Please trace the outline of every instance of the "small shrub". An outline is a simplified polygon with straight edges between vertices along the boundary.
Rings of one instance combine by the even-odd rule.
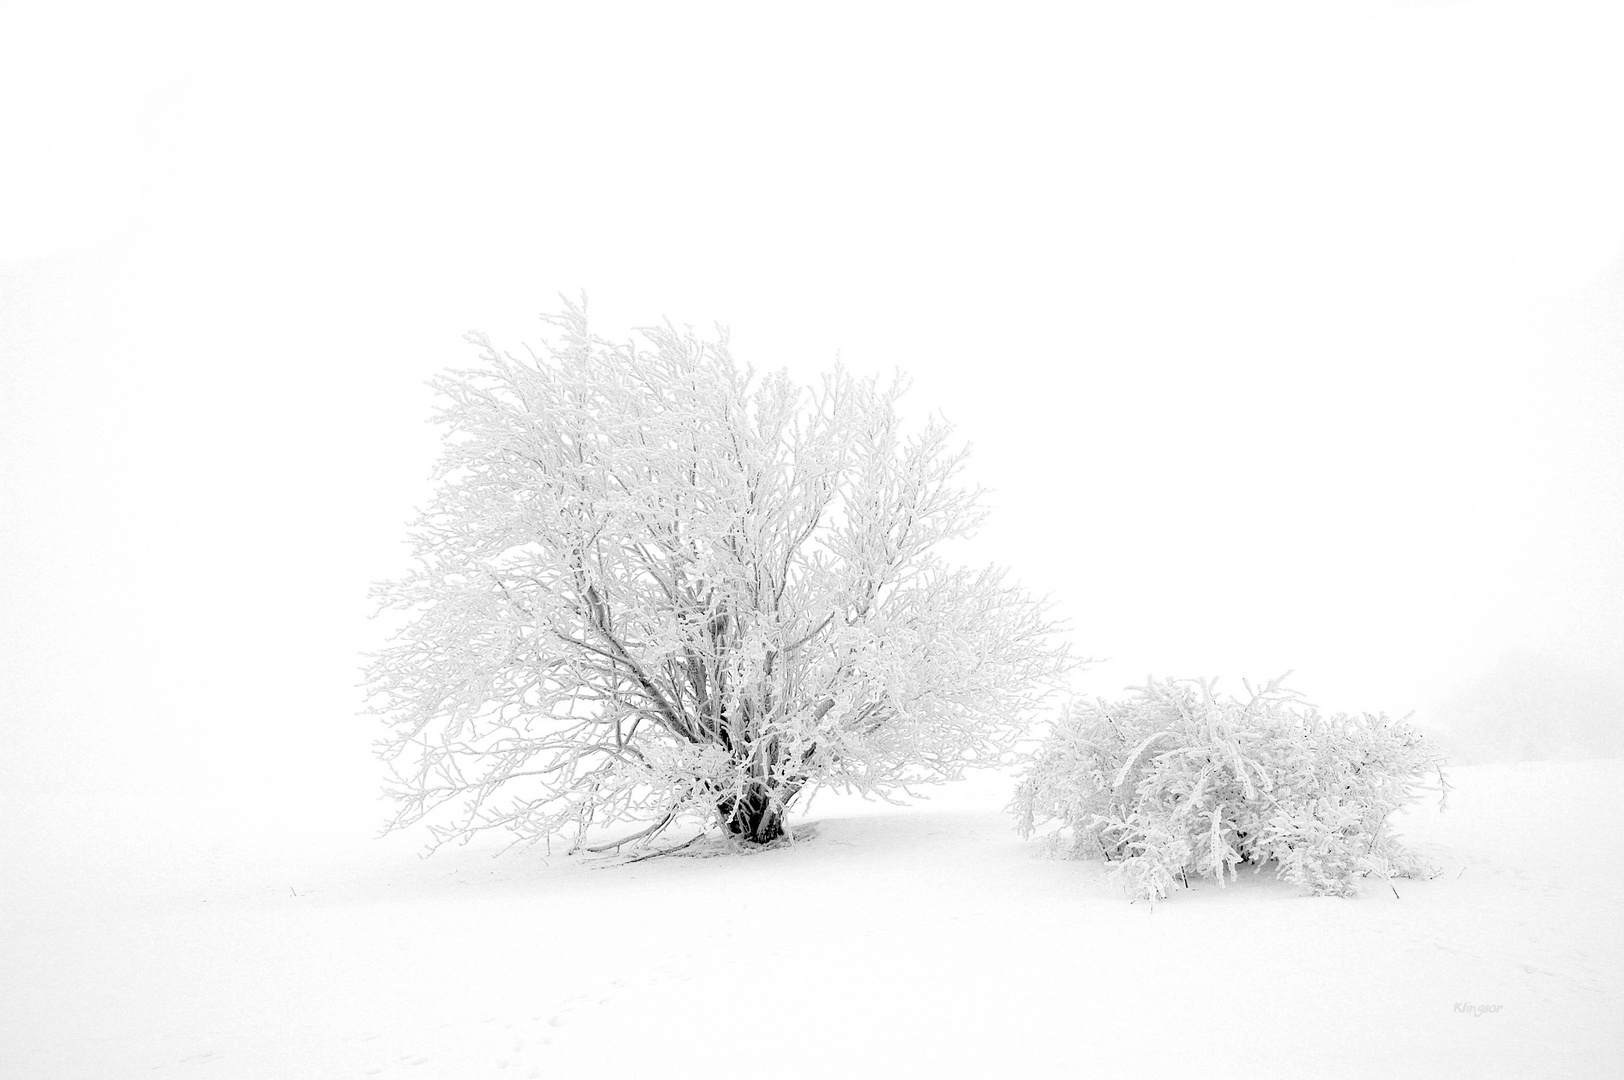
[[[1154,902],[1194,874],[1223,881],[1242,864],[1277,864],[1278,876],[1320,895],[1353,895],[1362,876],[1430,876],[1431,868],[1398,844],[1387,820],[1434,773],[1441,797],[1447,790],[1440,756],[1406,720],[1338,714],[1326,718],[1275,679],[1243,700],[1214,694],[1215,681],[1153,680],[1124,702],[1073,702],[1056,721],[1024,774],[1011,807],[1024,838],[1051,821],[1061,825],[1043,839],[1049,852],[1062,857],[1107,859],[1129,892]]]

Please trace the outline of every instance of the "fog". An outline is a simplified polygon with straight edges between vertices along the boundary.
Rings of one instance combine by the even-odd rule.
[[[657,320],[729,327],[739,360],[811,379],[832,364],[913,376],[909,413],[943,412],[973,446],[970,479],[992,488],[993,519],[961,557],[1002,563],[1057,604],[1079,653],[1097,657],[1077,689],[1109,696],[1150,674],[1265,679],[1281,674],[1326,708],[1415,713],[1467,758],[1616,755],[1624,707],[1624,167],[1624,22],[1608,3],[1135,4],[960,15],[822,5],[798,16],[748,6],[419,16],[392,5],[142,7],[13,3],[0,10],[0,507],[0,801],[15,845],[75,834],[115,863],[121,837],[154,832],[272,844],[319,829],[376,825],[375,720],[357,716],[359,652],[380,642],[365,591],[405,567],[404,524],[424,498],[437,445],[426,378],[474,357],[460,335],[476,328],[515,349],[540,335],[539,315],[584,290],[596,325],[612,337]]]

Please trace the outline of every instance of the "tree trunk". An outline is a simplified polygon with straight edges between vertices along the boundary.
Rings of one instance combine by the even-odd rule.
[[[770,789],[766,784],[752,783],[739,798],[728,796],[718,801],[718,808],[722,822],[730,835],[756,844],[769,844],[784,834],[784,817],[787,811],[787,804],[794,796],[799,787]]]

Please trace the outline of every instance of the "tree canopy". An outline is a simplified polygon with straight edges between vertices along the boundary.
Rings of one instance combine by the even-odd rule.
[[[1071,664],[1042,605],[995,570],[948,566],[937,549],[980,523],[979,493],[957,482],[965,454],[939,418],[906,431],[896,406],[905,386],[835,370],[814,387],[797,386],[784,371],[758,378],[731,358],[725,331],[708,341],[666,323],[617,344],[591,334],[583,305],[567,303],[542,348],[516,359],[475,334],[481,365],[436,378],[446,442],[433,499],[411,530],[415,569],[374,589],[380,603],[410,616],[366,673],[370,704],[392,729],[379,751],[391,763],[396,827],[427,818],[436,843],[498,826],[529,840],[564,833],[583,843],[595,827],[639,821],[646,837],[687,816],[712,822],[736,838],[765,843],[782,834],[786,812],[804,790],[827,784],[887,796],[913,782],[947,779],[1006,754]]]

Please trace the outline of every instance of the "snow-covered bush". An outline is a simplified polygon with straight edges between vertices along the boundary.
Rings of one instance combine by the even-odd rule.
[[[786,812],[800,794],[825,784],[883,795],[910,783],[954,778],[969,764],[1007,755],[1070,663],[1039,603],[992,570],[947,566],[937,549],[979,523],[978,493],[956,482],[965,455],[939,420],[906,430],[896,408],[902,388],[836,371],[809,389],[780,372],[759,379],[731,359],[725,337],[711,342],[666,325],[641,330],[642,341],[611,342],[589,333],[583,307],[573,305],[550,321],[556,338],[524,358],[501,353],[477,335],[482,365],[437,378],[447,439],[437,495],[413,531],[417,570],[376,590],[382,606],[410,613],[410,621],[367,671],[372,707],[394,730],[379,750],[394,767],[395,827],[427,818],[437,842],[503,827],[528,840],[631,821],[648,837],[682,817],[709,820],[737,839],[766,844],[782,834]]]
[[[1320,895],[1352,895],[1361,876],[1420,876],[1430,872],[1424,861],[1399,846],[1387,819],[1434,775],[1441,796],[1447,789],[1440,755],[1405,721],[1378,716],[1322,715],[1277,680],[1240,698],[1216,695],[1213,681],[1153,680],[1124,702],[1074,702],[1061,714],[1028,764],[1011,807],[1023,837],[1058,821],[1043,841],[1056,856],[1108,859],[1130,893],[1155,901],[1193,873],[1223,881],[1243,862],[1260,869],[1273,861],[1279,876]]]

